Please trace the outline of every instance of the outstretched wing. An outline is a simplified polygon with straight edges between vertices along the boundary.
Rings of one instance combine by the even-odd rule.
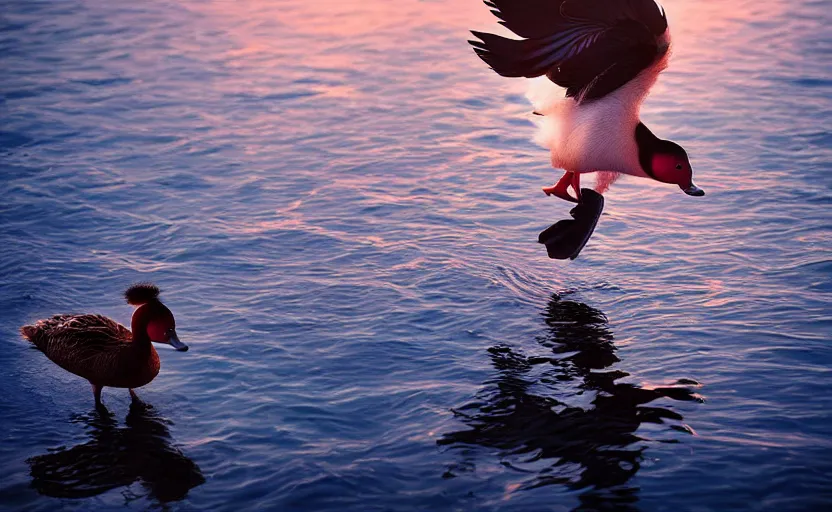
[[[667,30],[667,21],[664,11],[652,0],[485,0],[486,4],[508,29],[525,39],[511,39],[492,34],[472,31],[479,41],[470,41],[477,54],[500,75],[510,77],[533,77],[545,75],[553,82],[567,89],[567,96],[586,101],[600,98],[622,86],[656,61],[668,49],[661,39]]]

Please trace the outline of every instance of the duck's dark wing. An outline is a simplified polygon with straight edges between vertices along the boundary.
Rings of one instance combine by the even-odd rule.
[[[507,29],[526,39],[517,40],[486,33],[472,31],[479,41],[470,41],[478,55],[500,75],[510,77],[535,77],[545,75],[553,82],[567,89],[567,96],[586,101],[602,97],[622,86],[656,61],[668,49],[659,43],[667,28],[667,20],[663,10],[652,0],[484,0]]]
[[[20,331],[52,361],[68,371],[88,379],[104,368],[111,366],[110,363],[118,358],[121,351],[130,345],[132,334],[126,327],[102,315],[85,314],[81,315],[58,315],[39,321],[34,326],[24,326]]]

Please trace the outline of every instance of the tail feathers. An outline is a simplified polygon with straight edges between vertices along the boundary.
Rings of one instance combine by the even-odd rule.
[[[27,325],[20,328],[20,331],[23,337],[30,341],[34,343],[37,336],[39,329],[35,326],[31,325]]]

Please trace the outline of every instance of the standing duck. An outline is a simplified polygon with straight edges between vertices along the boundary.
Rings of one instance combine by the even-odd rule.
[[[158,298],[160,291],[155,285],[147,283],[132,285],[124,294],[128,304],[136,306],[131,323],[132,332],[117,322],[101,315],[92,314],[72,315],[57,315],[20,328],[22,335],[30,341],[52,361],[64,369],[89,381],[92,385],[96,406],[101,406],[101,392],[103,387],[128,388],[133,400],[139,400],[133,389],[143,386],[154,380],[160,369],[159,357],[151,342],[170,344],[178,351],[187,351],[188,347],[177,338],[174,315]]]
[[[501,76],[533,78],[545,75],[552,82],[567,90],[564,99],[535,101],[536,113],[541,116],[539,140],[551,150],[552,166],[567,171],[553,186],[543,188],[544,192],[572,202],[581,202],[580,175],[601,170],[606,175],[602,182],[610,183],[621,173],[677,185],[688,195],[701,196],[705,193],[692,182],[692,170],[686,151],[676,143],[656,137],[639,119],[640,106],[662,70],[666,68],[669,54],[670,36],[665,12],[652,0],[485,0],[486,4],[508,29],[524,39],[518,40],[480,32],[472,32],[479,40],[470,42],[481,59]],[[574,197],[567,192],[570,185],[574,191]]]

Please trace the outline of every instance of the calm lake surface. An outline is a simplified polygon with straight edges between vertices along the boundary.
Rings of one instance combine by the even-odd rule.
[[[575,262],[550,261],[536,233],[567,215],[570,206],[539,191],[558,176],[534,142],[524,81],[500,78],[478,60],[466,43],[468,29],[498,29],[487,7],[476,1],[167,1],[20,0],[0,3],[0,192],[0,508],[5,510],[78,511],[119,509],[336,511],[818,510],[832,501],[832,11],[827,0],[665,0],[675,44],[671,65],[644,106],[643,119],[658,134],[686,146],[705,197],[688,197],[674,187],[631,178],[613,185],[595,235]],[[138,393],[151,407],[131,409],[126,390],[104,389],[109,415],[95,413],[89,384],[55,366],[18,336],[19,326],[56,313],[100,312],[129,325],[131,311],[120,295],[130,282],[157,282],[189,353],[160,349],[162,373]]]

